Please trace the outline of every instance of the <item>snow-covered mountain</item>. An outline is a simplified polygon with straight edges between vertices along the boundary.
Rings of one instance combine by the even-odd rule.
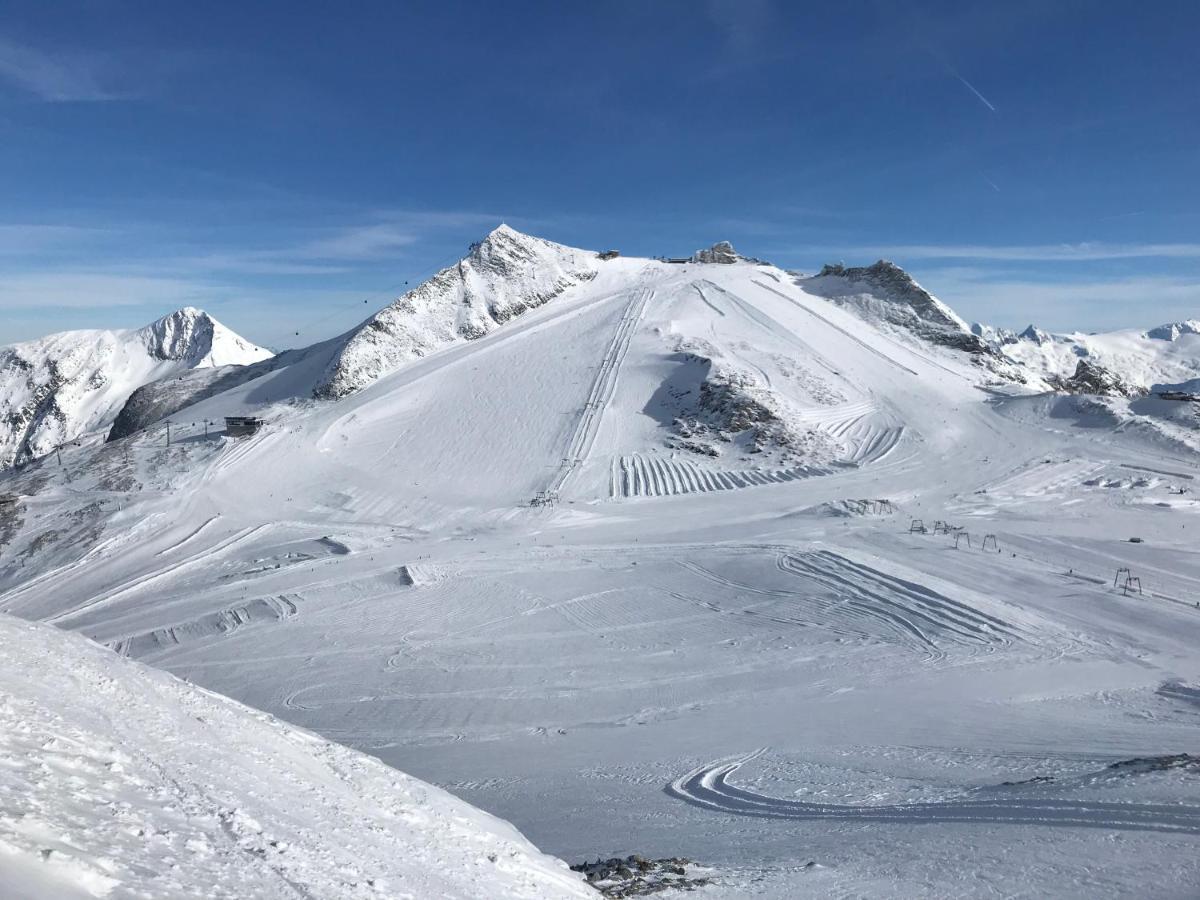
[[[1017,335],[999,333],[994,329],[978,328],[979,333],[985,337],[994,351],[1020,366],[1031,384],[1045,389],[1132,397],[1147,393],[1156,385],[1182,382],[1194,377],[1200,369],[1200,322],[1167,323],[1147,331],[1127,330],[1103,333],[1051,333],[1031,325]]]
[[[628,853],[685,855],[712,865],[715,895],[987,896],[1000,878],[1016,893],[1135,895],[1191,896],[1199,879],[1200,761],[1179,753],[1196,742],[1200,628],[1198,404],[1142,394],[1147,382],[1191,385],[1200,375],[1186,326],[1101,336],[974,329],[896,266],[884,263],[803,277],[718,245],[688,258],[604,258],[501,230],[380,323],[234,371],[207,370],[139,390],[116,440],[65,447],[61,457],[0,474],[0,611],[65,628],[422,777],[509,821],[554,855],[633,872]],[[204,432],[203,421],[244,412],[264,419],[253,437]],[[180,440],[168,450],[149,425],[171,412]]]
[[[52,451],[56,446],[111,423],[134,388],[185,370],[252,363],[272,356],[271,352],[250,343],[201,310],[187,306],[139,329],[68,331],[0,348],[0,468],[27,462]]]
[[[596,896],[565,864],[542,854],[509,825],[433,787],[349,749],[114,654],[78,636],[0,614],[0,893],[8,900],[43,900],[90,897],[353,898],[443,897],[579,898]]]
[[[500,324],[551,301],[569,288],[594,278],[600,263],[595,252],[575,249],[520,233],[502,224],[471,248],[469,255],[396,300],[350,333],[314,389],[318,396],[335,399],[350,394],[409,361],[456,342],[481,338]]]
[[[805,289],[838,305],[849,308],[865,319],[906,329],[932,340],[969,349],[974,346],[967,324],[948,306],[928,292],[900,267],[887,260],[880,260],[870,266],[849,268],[839,264],[826,265],[815,277],[804,280]]]
[[[1019,333],[978,323],[970,326],[948,305],[936,298],[893,262],[881,260],[867,267],[825,266],[816,277],[799,279],[806,292],[822,296],[872,325],[898,336],[962,351],[993,378],[1042,391],[1059,391],[1131,398],[1147,393],[1153,385],[1180,382],[1200,370],[1200,323],[1195,320],[1167,324],[1145,331],[1126,331],[1098,334],[1052,334],[1031,324]]]

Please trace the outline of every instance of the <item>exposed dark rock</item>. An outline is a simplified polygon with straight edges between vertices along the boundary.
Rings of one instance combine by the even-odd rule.
[[[646,896],[674,890],[689,891],[712,883],[712,879],[706,876],[688,874],[688,867],[694,865],[690,860],[679,858],[648,859],[635,854],[624,858],[616,857],[571,865],[571,869],[584,875],[588,883],[599,891],[601,895],[611,898],[626,898]]]
[[[188,370],[177,375],[141,386],[130,395],[114,421],[105,441],[113,441],[133,434],[172,415],[181,409],[259,377],[280,365],[279,356],[248,366],[229,366]]]
[[[1144,395],[1146,391],[1134,385],[1129,384],[1104,367],[1084,359],[1079,359],[1073,376],[1063,379],[1057,379],[1054,383],[1059,389],[1069,393],[1135,398]]]
[[[734,249],[729,241],[720,241],[709,248],[696,251],[692,257],[692,262],[702,263],[733,264],[740,261],[741,257]]]
[[[1110,764],[1107,768],[1111,771],[1126,772],[1138,772],[1165,771],[1175,769],[1186,769],[1200,771],[1200,756],[1185,753],[1152,757],[1139,757]]]

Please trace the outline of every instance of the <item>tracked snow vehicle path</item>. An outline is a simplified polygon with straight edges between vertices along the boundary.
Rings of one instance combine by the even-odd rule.
[[[845,805],[817,803],[768,796],[736,787],[728,780],[737,770],[767,751],[760,750],[741,757],[706,764],[673,781],[666,790],[671,796],[705,809],[742,816],[798,820],[822,820],[831,819],[911,825],[958,824],[991,825],[989,824],[1097,828],[1119,831],[1135,830],[1200,836],[1200,806],[1161,804],[1115,803],[1092,800],[1017,797],[981,800],[949,800],[933,803],[878,805]]]

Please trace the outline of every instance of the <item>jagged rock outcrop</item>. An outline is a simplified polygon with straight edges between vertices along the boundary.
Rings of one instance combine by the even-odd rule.
[[[1020,339],[1029,341],[1041,345],[1052,343],[1054,339],[1052,335],[1038,328],[1030,323],[1018,336]]]
[[[684,406],[672,423],[672,429],[679,439],[669,446],[713,457],[723,455],[725,445],[735,445],[739,450],[753,454],[772,452],[813,461],[826,461],[842,449],[836,440],[824,432],[807,426],[790,401],[764,381],[760,375],[724,357],[716,347],[697,337],[680,342],[677,348],[688,360],[699,363],[702,374],[695,402]]]
[[[319,398],[336,399],[355,392],[411,360],[455,342],[479,339],[502,323],[553,300],[568,289],[594,278],[600,265],[596,252],[575,249],[518,232],[503,224],[471,248],[467,257],[405,294],[350,333],[342,349],[336,353],[313,393]]]
[[[731,264],[739,262],[742,258],[734,249],[731,243],[727,241],[721,241],[706,249],[697,250],[691,258],[693,262],[700,263]]]
[[[203,311],[188,306],[137,330],[64,332],[0,349],[0,468],[22,464],[52,451],[55,447],[112,422],[130,394],[143,384],[180,372],[201,368],[242,365],[270,358],[273,354],[246,341]]]
[[[690,258],[691,262],[701,264],[719,264],[728,265],[741,262],[757,265],[767,265],[766,261],[753,257],[747,257],[737,252],[729,241],[720,241],[706,249],[697,250]]]
[[[1080,359],[1072,376],[1065,379],[1058,379],[1054,382],[1058,388],[1069,393],[1086,394],[1132,398],[1144,395],[1147,391],[1134,385],[1129,384],[1112,372],[1099,364],[1084,359]]]

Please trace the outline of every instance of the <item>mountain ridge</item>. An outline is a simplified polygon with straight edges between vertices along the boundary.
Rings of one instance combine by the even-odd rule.
[[[85,433],[110,424],[135,388],[183,370],[250,363],[269,358],[274,354],[247,341],[202,310],[186,306],[139,328],[114,330],[93,329],[61,332],[0,348],[0,468],[28,462]]]

